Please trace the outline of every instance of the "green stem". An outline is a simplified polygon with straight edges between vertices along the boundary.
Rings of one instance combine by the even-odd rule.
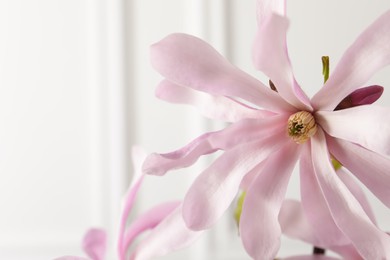
[[[322,71],[324,78],[324,82],[325,84],[328,79],[329,77],[330,64],[329,66],[329,56],[322,56],[323,72]]]

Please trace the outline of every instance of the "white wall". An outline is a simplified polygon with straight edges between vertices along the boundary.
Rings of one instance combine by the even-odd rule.
[[[238,66],[259,78],[265,78],[254,70],[251,63],[250,51],[255,28],[254,0],[164,0],[127,0],[0,0],[0,248],[0,259],[48,259],[65,254],[82,254],[78,244],[84,232],[91,225],[105,227],[114,235],[120,197],[130,176],[129,148],[132,143],[142,144],[148,151],[166,152],[180,147],[202,132],[221,126],[205,120],[190,108],[167,104],[154,98],[154,88],[161,78],[150,66],[148,50],[150,45],[172,32],[187,32],[206,39]],[[295,0],[289,2],[289,13],[292,19],[289,41],[290,53],[297,78],[305,90],[311,95],[322,85],[320,56],[329,55],[333,66],[359,32],[390,7],[389,0],[362,1],[344,0],[311,1]],[[165,258],[167,259],[247,259],[241,248],[231,219],[228,215],[220,224],[193,248]],[[181,197],[197,172],[209,161],[205,158],[192,169],[174,173],[165,178],[147,178],[137,209],[141,211],[158,201]],[[374,200],[381,227],[390,230],[390,224],[386,219],[390,211]],[[309,251],[310,247],[294,243],[284,245],[282,254]],[[371,83],[390,85],[389,68],[376,75]],[[298,197],[298,185],[296,180],[289,190],[289,197]],[[390,105],[390,92],[386,91],[381,104]]]

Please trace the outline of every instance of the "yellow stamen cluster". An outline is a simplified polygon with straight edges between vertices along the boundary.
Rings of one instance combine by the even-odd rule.
[[[313,116],[310,112],[304,111],[300,111],[290,116],[288,120],[288,134],[296,143],[301,144],[305,142],[316,133],[317,129],[317,126],[315,120]]]

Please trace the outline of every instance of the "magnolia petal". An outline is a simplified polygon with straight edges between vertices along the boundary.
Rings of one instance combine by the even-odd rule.
[[[133,176],[132,180],[124,197],[122,202],[122,206],[119,230],[118,237],[118,242],[117,246],[118,252],[121,260],[125,258],[124,240],[128,218],[129,215],[134,205],[135,200],[139,189],[141,185],[143,180],[142,167],[142,163],[146,157],[146,154],[142,147],[138,146],[133,146],[132,149]]]
[[[356,181],[351,175],[351,173],[347,171],[344,167],[343,167],[336,171],[340,179],[354,196],[358,201],[367,215],[370,219],[372,223],[376,224],[376,219],[370,204],[362,189]]]
[[[390,158],[376,153],[366,149],[360,146],[340,139],[328,138],[328,144],[331,152],[335,157],[338,160],[349,170],[373,193],[388,207],[390,208]]]
[[[378,229],[370,220],[359,203],[344,184],[338,177],[332,166],[326,144],[326,140],[323,132],[320,128],[312,139],[312,147],[313,165],[317,179],[328,205],[330,211],[337,225],[350,240],[363,258],[368,259],[390,259],[390,236]]]
[[[240,182],[246,174],[268,157],[271,153],[279,149],[285,143],[290,141],[284,131],[277,133],[271,137],[238,146],[233,149],[227,151],[216,160],[213,164],[197,177],[187,193],[183,203],[183,217],[188,227],[194,230],[200,230],[209,228],[219,219],[229,206],[237,193],[239,189]]]
[[[282,232],[285,235],[291,238],[301,240],[314,245],[319,243],[312,226],[309,223],[306,216],[305,216],[302,204],[298,201],[288,199],[283,202],[278,218]]]
[[[52,259],[55,260],[91,260],[89,259],[84,257],[72,256],[63,256],[58,258]],[[92,260],[94,260],[93,258]]]
[[[202,115],[212,119],[220,119],[229,122],[236,122],[245,118],[262,118],[273,115],[274,113],[264,110],[255,109],[231,98],[223,96],[215,96],[172,83],[168,80],[163,80],[158,86],[156,90],[156,96],[161,99],[171,103],[186,104],[192,105],[198,109]]]
[[[299,110],[311,111],[312,109],[309,100],[295,80],[287,50],[286,35],[289,23],[287,18],[275,14],[271,14],[265,19],[263,21],[257,32],[253,48],[253,56],[255,67],[267,75],[275,85],[280,96]]]
[[[135,250],[131,255],[130,260],[144,260],[151,259],[155,257],[163,256],[171,252],[190,246],[203,232],[199,231],[200,232],[193,231],[187,228],[183,220],[181,211],[181,207],[178,207],[158,225],[152,231],[146,238],[142,240]]]
[[[316,234],[317,230],[317,227],[313,228],[309,223],[304,213],[302,205],[300,202],[293,200],[285,200],[282,205],[281,210],[279,214],[279,221],[283,234],[293,239],[298,239],[312,245],[316,245],[318,243],[318,239]],[[326,249],[331,250],[343,256],[343,259],[350,260],[358,260],[363,259],[352,245],[348,244],[349,245],[327,247]]]
[[[323,247],[327,247],[335,245],[342,245],[349,244],[350,242],[336,225],[330,212],[323,194],[314,173],[314,169],[312,163],[312,156],[310,152],[310,145],[308,144],[304,150],[300,162],[300,172],[301,194],[302,203],[305,214],[311,226],[316,228],[314,234],[317,240],[312,241],[312,244]]]
[[[295,256],[283,258],[279,258],[277,259],[284,260],[342,260],[341,258],[337,258],[324,255],[303,255],[299,256]]]
[[[334,137],[340,138],[355,143],[362,145],[364,147],[382,154],[390,155],[390,108],[370,105],[365,105],[337,111],[320,111],[315,114],[317,123],[324,129],[326,133]]]
[[[300,153],[297,144],[290,142],[284,147],[267,158],[265,167],[252,184],[247,193],[244,203],[240,221],[240,233],[244,247],[250,256],[256,259],[274,259],[280,247],[280,243],[281,229],[278,220],[278,216],[286,191],[289,180],[294,166]]]
[[[248,119],[235,123],[220,131],[207,133],[200,136],[184,147],[176,151],[165,154],[152,154],[147,157],[143,166],[143,171],[148,174],[157,175],[164,175],[168,170],[177,169],[189,166],[195,163],[200,156],[212,153],[218,150],[227,150],[242,144],[269,136],[279,129],[286,129],[287,116],[283,115],[279,115],[263,119]]]
[[[178,207],[182,203],[176,201],[174,202],[169,202],[158,205],[150,209],[146,212],[138,216],[131,224],[126,230],[123,242],[123,246],[120,251],[123,258],[120,259],[125,259],[126,253],[128,249],[131,245],[135,238],[142,233],[147,230],[153,229]]]
[[[355,247],[351,244],[352,245],[336,246],[332,247],[331,250],[342,256],[344,260],[363,260],[362,256],[358,253]]]
[[[286,13],[286,0],[257,0],[256,4],[257,4],[256,8],[257,12],[257,19],[259,26],[261,26],[266,18],[273,13],[279,14],[280,16],[284,16]]]
[[[349,108],[357,106],[373,104],[375,102],[382,96],[384,89],[382,86],[376,85],[371,85],[373,86],[364,87],[356,90],[350,94],[339,103],[335,109],[336,110],[346,109]]]
[[[93,260],[103,260],[105,256],[107,243],[107,235],[105,231],[105,230],[95,228],[88,230],[83,239],[82,247],[86,254]]]
[[[390,11],[387,11],[363,32],[345,53],[335,69],[330,75],[329,79],[316,95],[312,99],[312,103],[318,110],[333,110],[342,99],[355,90],[362,87],[375,73],[390,63],[390,34]]]
[[[212,47],[202,40],[196,37],[184,34],[171,34],[151,47],[151,56],[152,66],[161,74],[173,83],[183,86],[185,86],[214,95],[221,96],[238,97],[271,111],[294,111],[293,107],[280,98],[280,96],[269,88],[265,86],[259,81],[232,65]]]

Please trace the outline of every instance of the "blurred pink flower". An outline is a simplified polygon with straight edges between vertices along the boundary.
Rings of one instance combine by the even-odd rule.
[[[123,260],[127,259],[136,260],[150,259],[154,257],[161,256],[188,246],[196,239],[203,233],[190,230],[185,226],[181,212],[181,202],[169,202],[160,204],[150,209],[144,213],[138,216],[127,226],[128,219],[135,202],[136,196],[144,178],[141,169],[141,165],[146,155],[144,151],[139,147],[134,146],[132,153],[132,159],[134,167],[134,172],[133,179],[123,200],[122,210],[118,235],[118,242],[117,247],[119,260]],[[96,228],[91,228],[85,235],[83,239],[82,248],[91,260],[101,260],[105,259],[107,243],[107,235],[105,230]],[[150,233],[136,244],[134,251],[128,253],[130,246],[134,246],[134,241],[139,235],[150,229]],[[84,260],[88,258],[74,256],[63,256],[55,260]]]
[[[363,32],[345,53],[327,81],[313,98],[309,99],[295,80],[287,51],[286,36],[289,22],[285,15],[285,0],[257,0],[258,27],[253,49],[253,59],[255,67],[267,75],[276,87],[276,92],[231,64],[209,45],[200,39],[186,34],[171,34],[151,47],[151,59],[153,67],[165,78],[157,87],[156,94],[159,98],[174,103],[182,103],[196,106],[202,114],[210,118],[221,119],[233,124],[220,131],[205,133],[181,149],[170,153],[149,155],[142,167],[145,173],[163,176],[167,171],[192,165],[200,156],[223,150],[223,154],[201,173],[190,188],[183,202],[183,217],[188,227],[194,230],[208,229],[221,217],[235,197],[244,178],[251,176],[241,217],[240,232],[245,249],[254,259],[273,259],[279,249],[281,232],[278,216],[293,167],[300,159],[301,197],[305,214],[319,235],[319,246],[338,246],[352,243],[362,257],[369,259],[390,259],[390,237],[376,227],[350,189],[342,181],[332,165],[331,158],[336,158],[379,198],[386,205],[390,207],[390,108],[371,105],[382,94],[373,88],[361,89],[372,75],[390,63],[390,11],[385,13]],[[336,109],[346,98],[352,96],[357,99],[347,106]]]

